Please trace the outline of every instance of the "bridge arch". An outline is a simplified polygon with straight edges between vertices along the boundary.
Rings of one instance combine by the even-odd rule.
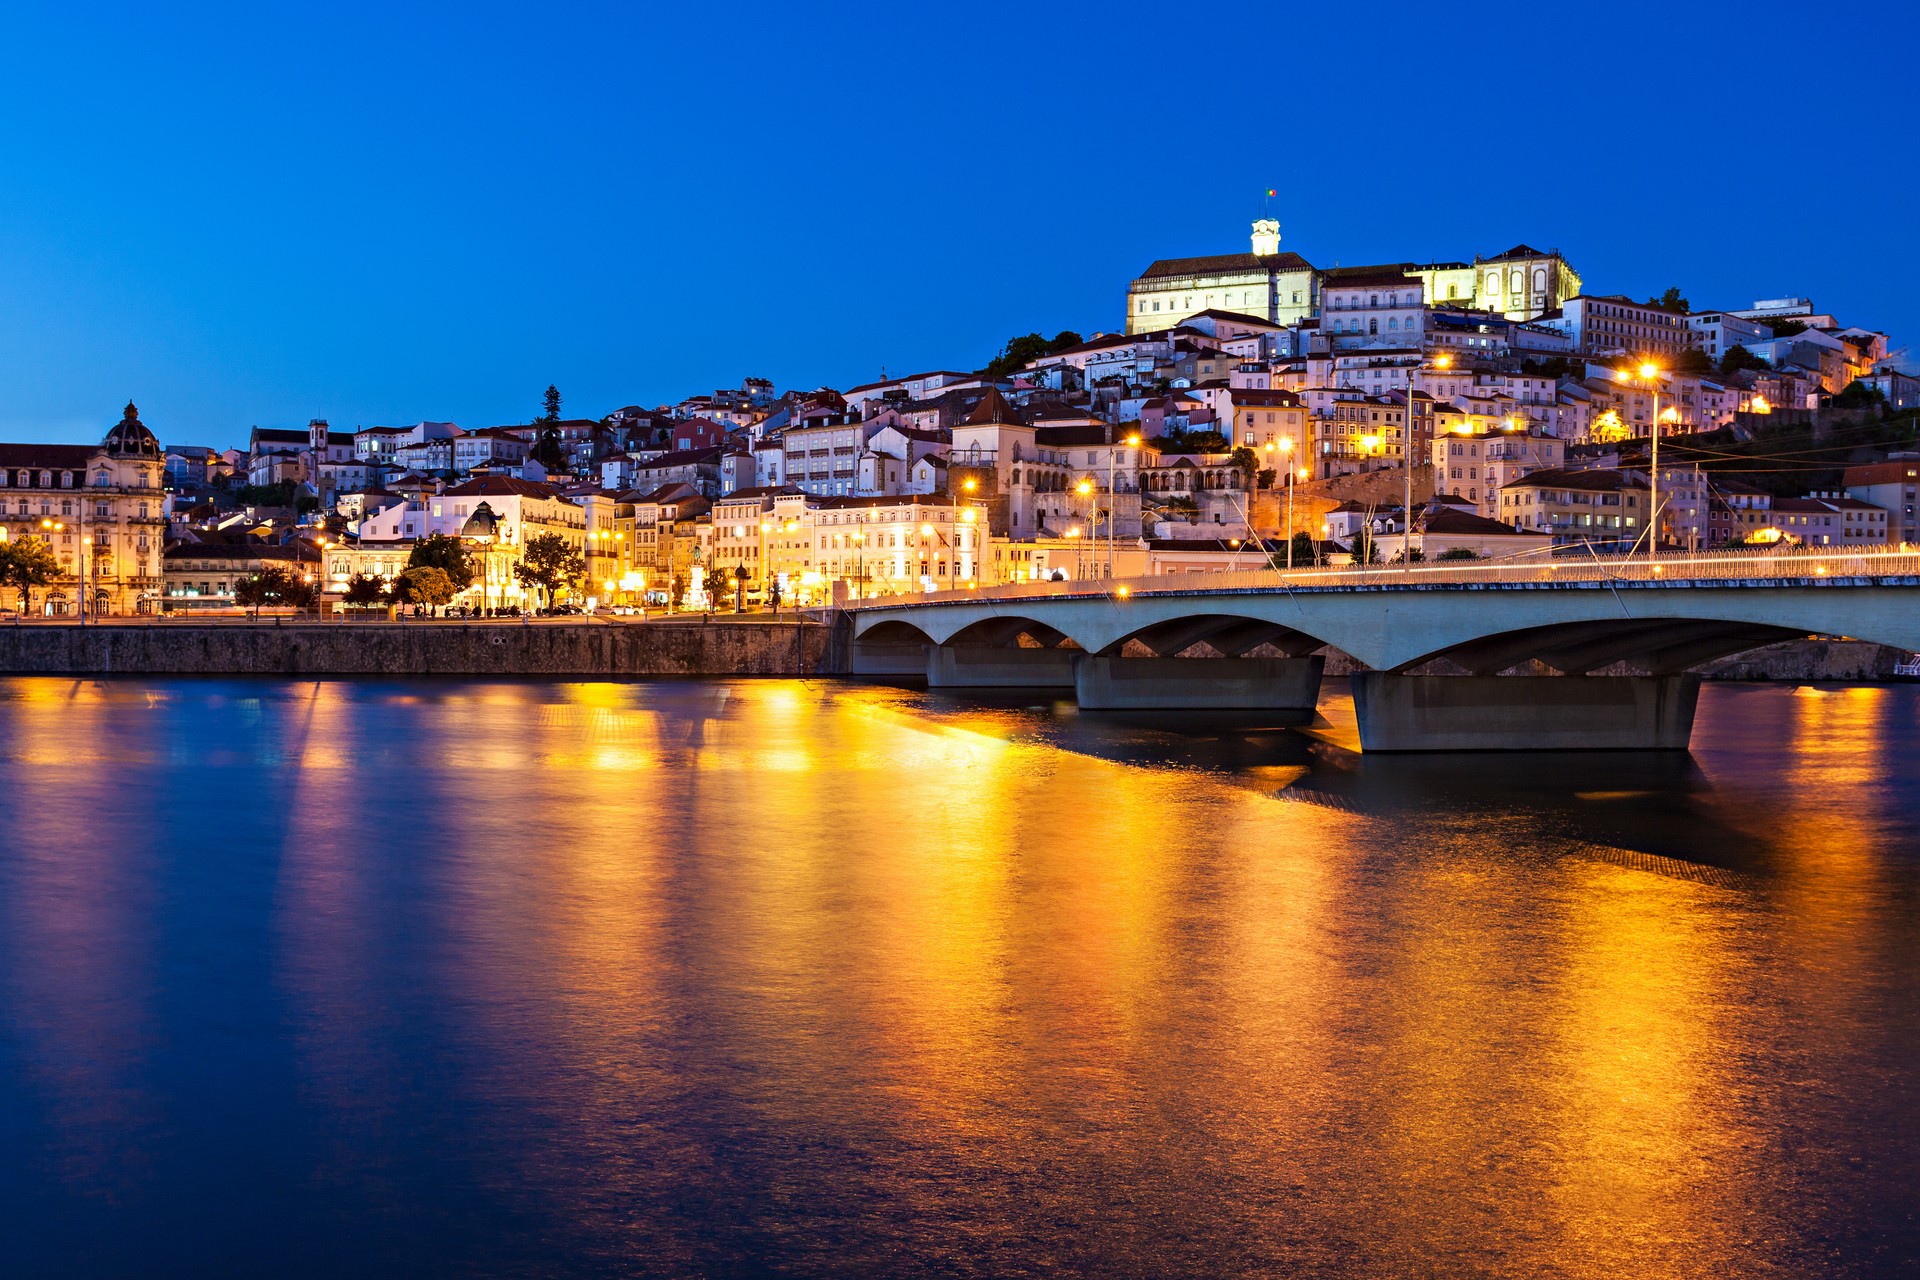
[[[1584,676],[1625,661],[1648,669],[1651,675],[1677,674],[1704,663],[1809,634],[1803,629],[1748,620],[1675,617],[1638,618],[1620,617],[1557,623],[1489,633],[1419,654],[1390,668],[1401,673],[1441,658],[1477,675],[1492,675],[1535,661],[1564,675]]]
[[[859,632],[858,638],[860,642],[874,644],[932,644],[934,640],[923,629],[902,619],[888,617]]]
[[[1106,656],[1118,656],[1130,642],[1137,642],[1160,657],[1174,657],[1201,642],[1225,657],[1240,657],[1267,643],[1291,658],[1304,656],[1326,646],[1326,641],[1292,626],[1243,613],[1197,612],[1188,615],[1153,621],[1125,632],[1098,650]]]

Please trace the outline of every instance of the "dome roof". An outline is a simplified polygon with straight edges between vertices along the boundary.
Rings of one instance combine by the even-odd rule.
[[[104,450],[111,455],[157,459],[163,455],[160,443],[154,435],[139,419],[135,405],[130,401],[124,411],[122,420],[109,431],[103,443]]]
[[[483,500],[476,507],[462,527],[460,537],[465,538],[483,538],[492,539],[497,537],[498,519],[488,503]]]

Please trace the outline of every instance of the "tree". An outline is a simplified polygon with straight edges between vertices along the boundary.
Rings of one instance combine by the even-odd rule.
[[[1375,536],[1370,526],[1364,526],[1355,533],[1350,550],[1355,562],[1361,564],[1371,564],[1379,562],[1381,555]]]
[[[1230,444],[1226,437],[1218,431],[1208,430],[1165,433],[1158,442],[1162,454],[1195,453],[1214,453],[1228,451]]]
[[[288,479],[265,485],[245,484],[234,490],[235,500],[243,506],[262,507],[295,507],[298,496],[298,486],[295,481]]]
[[[429,566],[441,569],[452,584],[456,593],[471,587],[474,577],[474,571],[464,543],[458,538],[442,534],[432,534],[416,543],[408,558],[407,567]]]
[[[1230,465],[1242,473],[1244,487],[1249,489],[1253,487],[1256,474],[1259,470],[1258,457],[1252,447],[1240,446],[1233,449],[1230,458]]]
[[[1691,348],[1674,357],[1670,371],[1676,373],[1700,374],[1713,372],[1714,366],[1709,356],[1698,348]]]
[[[1058,333],[1050,340],[1035,332],[1010,338],[999,353],[987,366],[986,372],[991,376],[997,378],[1016,372],[1032,361],[1056,351],[1081,344],[1081,335],[1071,330]]]
[[[1742,345],[1734,344],[1723,353],[1718,371],[1724,376],[1730,376],[1742,370],[1769,371],[1772,366]]]
[[[684,597],[688,587],[686,576],[675,570],[671,575],[669,588],[668,605],[669,610],[680,608],[684,602]]]
[[[311,606],[315,598],[314,588],[301,573],[279,565],[269,565],[257,574],[235,581],[234,596],[237,604],[256,609],[263,607],[292,607],[297,609]]]
[[[545,425],[540,430],[530,451],[530,456],[549,472],[556,472],[564,469],[566,461],[565,453],[557,428],[551,425]]]
[[[1646,305],[1677,314],[1688,314],[1692,311],[1689,300],[1682,296],[1677,287],[1669,287],[1662,295],[1649,299]]]
[[[385,604],[389,598],[387,586],[379,577],[363,573],[356,573],[349,580],[343,592],[344,602],[351,606],[364,607]]]
[[[550,384],[544,393],[543,402],[543,415],[538,421],[550,424],[560,422],[560,413],[562,398],[555,385]]]
[[[586,572],[584,554],[556,533],[541,532],[528,537],[523,546],[521,561],[514,566],[514,576],[521,584],[538,590],[547,604],[551,605],[556,592],[562,588],[573,589]]]
[[[1468,547],[1453,547],[1439,553],[1437,557],[1437,561],[1469,561],[1481,559],[1477,552]]]
[[[456,593],[450,578],[444,570],[432,565],[419,565],[406,568],[395,581],[395,597],[403,602],[427,605],[434,610],[451,602]]]
[[[31,589],[49,585],[61,576],[61,569],[50,545],[40,538],[33,536],[0,542],[0,587],[12,587],[18,592],[18,610],[23,614],[30,609]]]
[[[1277,481],[1278,473],[1276,469],[1270,468],[1262,468],[1256,474],[1256,483],[1258,488],[1262,490],[1272,489]]]
[[[1318,551],[1315,540],[1309,532],[1298,532],[1291,537],[1291,564],[1297,568],[1318,563]],[[1282,563],[1287,563],[1283,558]]]
[[[727,574],[719,568],[709,568],[702,577],[702,585],[707,601],[707,608],[710,613],[727,590]]]
[[[1856,379],[1852,381],[1839,393],[1834,396],[1831,402],[1833,407],[1843,409],[1884,407],[1886,401],[1882,393],[1870,384]]]

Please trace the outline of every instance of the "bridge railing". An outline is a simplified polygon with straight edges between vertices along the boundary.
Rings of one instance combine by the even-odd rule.
[[[1012,583],[972,588],[873,596],[850,603],[852,608],[958,601],[1146,595],[1203,591],[1349,588],[1398,588],[1473,584],[1687,583],[1845,580],[1920,576],[1920,550],[1871,548],[1789,549],[1756,551],[1749,549],[1694,552],[1659,556],[1524,556],[1488,561],[1310,567],[1292,569],[1253,568],[1227,571],[1172,572],[1154,576]]]

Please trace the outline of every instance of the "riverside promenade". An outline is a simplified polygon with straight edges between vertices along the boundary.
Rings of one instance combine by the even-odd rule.
[[[81,625],[35,621],[0,626],[0,674],[120,674],[641,677],[824,675],[829,630],[817,622],[785,617],[716,615],[710,622],[696,615],[666,619],[423,619],[339,622],[289,618],[196,620],[131,618]]]

